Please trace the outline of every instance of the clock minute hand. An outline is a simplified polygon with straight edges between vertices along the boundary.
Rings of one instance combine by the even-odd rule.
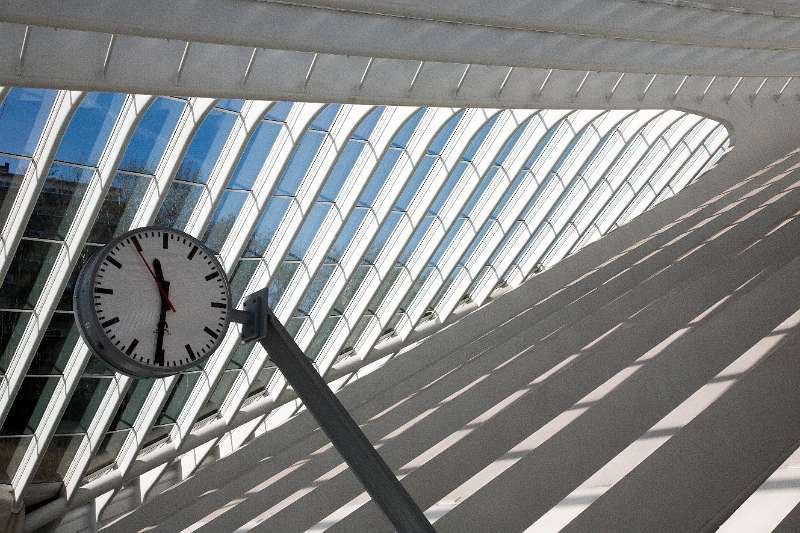
[[[166,328],[166,314],[168,307],[168,301],[169,283],[164,278],[159,259],[154,259],[153,264],[158,284],[164,287],[164,291],[162,293],[159,318],[157,329],[157,335],[154,359],[154,363],[164,365],[164,356],[163,341]]]
[[[138,254],[150,274],[155,282],[163,300],[165,300],[169,308],[174,312],[176,311],[174,306],[170,300],[168,294],[164,289],[161,283],[145,258],[144,258],[141,245],[136,237],[132,237],[131,239]]]

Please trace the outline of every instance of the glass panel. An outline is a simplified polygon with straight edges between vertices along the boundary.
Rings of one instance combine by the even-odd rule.
[[[80,378],[56,430],[56,434],[86,432],[113,378]]]
[[[465,216],[469,216],[473,215],[473,211],[480,200],[486,201],[482,198],[484,193],[492,182],[491,176],[487,175],[482,178],[472,193],[462,210],[462,212]]]
[[[362,191],[358,201],[358,205],[363,206],[373,206],[379,192],[386,181],[395,165],[403,153],[400,149],[393,148],[388,150],[382,157],[378,163],[370,179],[365,187]]]
[[[467,148],[462,155],[462,160],[467,161],[472,161],[475,155],[496,121],[501,114],[497,113],[487,121],[473,137]]]
[[[329,250],[325,261],[335,262],[339,262],[344,254],[347,248],[362,222],[369,212],[369,208],[362,208],[356,207],[350,214],[335,241]]]
[[[315,131],[308,131],[302,137],[298,145],[295,149],[287,166],[284,170],[273,194],[279,195],[294,196],[297,192],[304,178],[327,134]]]
[[[142,444],[141,448],[145,449],[157,443],[166,443],[171,430],[176,424],[164,424],[162,425],[154,426],[149,429],[142,440]]]
[[[32,434],[41,420],[51,396],[60,378],[50,377],[25,377],[22,382],[5,421],[0,432],[0,436]]]
[[[458,123],[465,111],[461,110],[452,117],[436,135],[434,139],[427,149],[427,154],[441,154],[450,138]]]
[[[28,370],[28,375],[60,375],[66,366],[73,349],[80,335],[72,313],[54,313],[48,325]]]
[[[180,117],[185,107],[186,102],[158,96],[150,105],[138,125],[126,149],[120,169],[146,174],[154,174]]]
[[[414,231],[411,236],[405,244],[400,254],[397,259],[397,262],[401,264],[407,264],[411,256],[419,245],[428,230],[437,218],[433,215],[426,215]]]
[[[24,331],[28,320],[32,316],[31,313],[8,311],[0,311],[0,372],[5,373]]]
[[[199,378],[200,372],[188,372],[180,375],[171,390],[159,417],[155,424],[158,425],[175,423],[181,410],[186,403],[192,390]]]
[[[317,273],[312,280],[298,308],[298,311],[310,316],[312,307],[319,297],[325,285],[336,267],[333,265],[322,265]]]
[[[368,312],[375,314],[377,314],[378,308],[390,291],[396,280],[405,269],[400,266],[394,266],[387,274],[385,278],[381,282],[377,290],[373,296],[367,308]]]
[[[260,260],[240,260],[236,268],[230,278],[230,284],[232,299],[233,302],[238,302],[242,297],[247,286],[260,263]]]
[[[300,266],[300,263],[294,262],[282,262],[270,279],[268,287],[268,300],[271,304],[279,301],[289,283],[297,270]]]
[[[177,178],[182,180],[206,183],[234,124],[236,119],[235,115],[214,109],[212,109],[205,118],[196,132],[182,162],[177,174]]]
[[[139,207],[150,183],[151,179],[147,177],[121,172],[117,172],[114,176],[110,189],[105,197],[88,239],[91,242],[105,244],[115,237],[128,230]]]
[[[345,146],[344,150],[341,151],[332,170],[327,178],[319,195],[320,199],[328,201],[335,201],[354,165],[365,146],[363,142],[354,141],[350,140]]]
[[[228,368],[233,369],[243,368],[253,348],[253,343],[243,343],[239,342],[235,347],[229,361]]]
[[[9,483],[11,478],[14,474],[23,458],[25,451],[33,438],[29,436],[27,437],[8,437],[4,438],[0,437],[0,481],[7,484]]]
[[[274,367],[268,367],[270,368],[265,368],[259,371],[253,381],[248,388],[247,396],[251,397],[258,393],[263,393],[265,388],[276,371]]]
[[[534,115],[516,128],[514,132],[503,145],[495,160],[495,164],[501,165],[504,164],[506,159],[522,134],[525,130],[526,126],[530,121],[535,120],[540,122],[541,120],[538,115]]]
[[[239,191],[225,191],[211,218],[204,240],[206,245],[213,250],[220,251],[239,213],[247,198],[247,192]]]
[[[312,242],[320,229],[325,218],[333,206],[328,203],[323,203],[317,202],[306,215],[299,230],[291,244],[287,253],[288,258],[292,259],[301,260],[306,254],[316,252],[311,247]]]
[[[324,320],[319,329],[315,334],[310,345],[305,351],[306,358],[315,359],[322,349],[340,318],[339,316],[329,316]]]
[[[228,188],[251,190],[274,143],[281,131],[286,126],[270,122],[262,122],[248,142],[247,146],[232,175]]]
[[[364,140],[368,139],[385,109],[382,105],[372,110],[366,117],[362,119],[359,125],[353,133],[352,138]]]
[[[201,409],[198,414],[197,419],[202,419],[219,411],[228,393],[239,375],[240,371],[236,370],[228,370],[223,373],[214,389]]]
[[[32,482],[45,482],[62,481],[64,476],[84,437],[83,435],[54,435],[43,454],[39,466],[35,472]]]
[[[465,217],[459,217],[450,227],[445,236],[436,249],[429,260],[429,264],[436,264],[438,263],[450,244],[456,236],[461,228],[466,222]]]
[[[47,177],[37,201],[25,232],[25,236],[58,240],[64,240],[67,232],[75,217],[77,211],[86,189],[94,174],[94,170],[78,167],[64,165],[53,163]]]
[[[278,121],[285,121],[292,107],[292,102],[279,101],[272,104],[269,109],[267,113],[265,118],[268,119]]]
[[[241,111],[245,100],[229,99],[222,99],[217,101],[215,107],[228,110],[228,111],[237,112]]]
[[[344,314],[346,307],[353,298],[361,284],[371,269],[372,267],[362,264],[354,271],[346,283],[333,306],[333,311],[340,314]]]
[[[93,453],[89,462],[86,473],[90,474],[95,472],[110,465],[114,462],[122,447],[130,431],[128,429],[123,431],[109,432],[104,435],[96,452]]]
[[[45,123],[50,113],[58,91],[46,89],[13,88],[0,103],[0,151],[31,157],[40,139]]]
[[[391,142],[391,147],[401,148],[405,148],[420,121],[424,115],[426,108],[420,108],[407,120],[398,133]]]
[[[275,197],[270,199],[261,215],[261,217],[249,242],[243,253],[243,257],[261,257],[269,245],[278,227],[292,200],[288,198],[279,197]]]
[[[123,93],[89,93],[84,97],[72,118],[60,143],[55,159],[60,161],[89,166],[96,166],[127,95]]]
[[[81,269],[96,252],[102,248],[98,245],[91,245],[87,244],[83,248],[76,265],[72,271],[70,277],[59,301],[57,309],[63,311],[71,311],[73,304],[73,292]]]
[[[310,125],[310,130],[329,131],[332,124],[342,104],[330,104],[325,106],[321,112],[319,112]]]
[[[397,211],[391,211],[384,221],[375,237],[370,244],[363,258],[363,263],[375,264],[378,256],[381,251],[386,244],[392,232],[396,227],[404,214]]]
[[[438,160],[438,156],[432,155],[426,155],[419,163],[411,176],[404,185],[401,193],[395,204],[395,208],[402,211],[406,210],[430,171]]]
[[[126,392],[114,417],[109,426],[109,431],[117,431],[132,428],[137,417],[154,382],[154,379],[135,379],[131,386]]]
[[[23,309],[32,309],[41,292],[47,277],[54,263],[61,248],[61,244],[33,241],[22,238],[0,289],[0,308]]]
[[[450,172],[444,184],[438,192],[434,200],[429,209],[430,212],[438,214],[446,201],[457,184],[469,167],[470,163],[462,161],[458,163],[452,172]]]
[[[162,226],[167,226],[178,229],[184,229],[202,193],[202,187],[188,183],[174,181],[158,213],[155,224]]]
[[[4,156],[0,155],[0,228],[4,225],[17,194],[19,188],[28,166],[28,161]]]
[[[354,348],[359,338],[370,323],[374,320],[376,320],[374,316],[370,314],[366,314],[361,316],[348,336],[340,352],[339,356],[337,356],[336,362],[337,362],[353,354],[348,354],[347,351]]]
[[[416,279],[404,297],[399,307],[399,310],[405,312],[409,307],[423,285],[433,271],[433,267],[427,266]]]

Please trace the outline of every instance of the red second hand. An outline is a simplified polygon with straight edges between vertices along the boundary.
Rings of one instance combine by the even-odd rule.
[[[168,295],[164,289],[161,285],[152,269],[149,264],[143,256],[141,246],[136,237],[132,237],[131,239],[137,252],[139,256],[142,260],[151,276],[155,282],[158,289],[161,295],[164,299],[172,311],[176,312],[175,308],[170,300]]]

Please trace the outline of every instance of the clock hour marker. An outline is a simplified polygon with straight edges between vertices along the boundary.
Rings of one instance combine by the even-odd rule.
[[[114,317],[102,323],[101,326],[104,328],[110,327],[110,326],[119,322],[119,317]]]
[[[198,248],[197,246],[193,246],[187,257],[187,259],[192,260],[194,256],[198,250]]]
[[[131,241],[132,241],[137,251],[140,252],[142,251],[142,248],[137,238],[134,236],[135,237],[131,237]]]
[[[186,343],[185,348],[189,355],[192,360],[194,360],[196,356],[195,355],[190,345],[191,344],[187,344]]]
[[[225,303],[219,302],[211,302],[211,307],[216,308],[225,308],[227,307]]]
[[[205,277],[206,281],[209,281],[219,276],[219,272],[217,271],[215,271]]]
[[[100,287],[95,287],[94,292],[98,294],[113,294],[113,289]]]
[[[204,332],[205,332],[209,335],[215,339],[218,338],[218,334],[214,332],[214,331],[207,327],[204,327]]]
[[[120,262],[116,260],[112,257],[108,256],[106,259],[106,261],[114,266],[118,269],[122,269],[122,265]]]
[[[169,237],[167,233],[163,233],[162,236],[162,248],[164,249],[168,249],[169,246],[168,241]]]
[[[138,344],[138,339],[134,338],[133,340],[127,349],[126,352],[127,355],[132,355],[133,351]]]

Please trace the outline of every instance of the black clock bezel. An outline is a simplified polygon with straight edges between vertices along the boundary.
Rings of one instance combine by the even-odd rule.
[[[164,377],[181,373],[196,367],[206,360],[222,343],[230,326],[231,293],[229,283],[223,267],[216,257],[215,253],[199,240],[182,231],[167,227],[147,226],[134,229],[121,234],[91,256],[79,273],[73,293],[73,305],[76,323],[82,337],[91,351],[116,370],[132,377],[143,378]],[[212,347],[204,357],[180,366],[160,367],[144,364],[129,357],[108,339],[97,315],[94,303],[94,284],[100,260],[122,241],[130,237],[145,232],[168,232],[187,240],[204,252],[222,273],[223,283],[227,298],[227,303],[222,330]]]

